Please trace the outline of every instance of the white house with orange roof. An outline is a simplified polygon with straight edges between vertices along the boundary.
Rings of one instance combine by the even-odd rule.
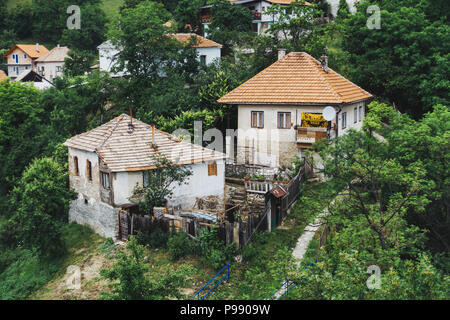
[[[222,45],[206,38],[192,33],[178,33],[170,35],[182,43],[186,43],[191,39],[195,40],[193,47],[197,50],[198,60],[202,63],[208,65],[216,61],[220,60]],[[109,40],[96,47],[98,48],[99,54],[99,70],[110,73],[112,77],[123,77],[126,73],[126,71],[113,72],[114,67],[118,66],[118,59],[121,50]]]
[[[183,185],[173,184],[173,195],[166,199],[168,207],[180,207],[184,209],[192,209],[198,198],[214,196],[219,201],[225,202],[224,192],[225,188],[225,154],[208,149],[198,145],[189,143],[126,115],[126,113],[92,130],[70,138],[64,144],[68,149],[69,173],[70,186],[78,193],[78,198],[71,203],[69,214],[69,220],[85,225],[89,225],[98,233],[106,237],[116,237],[118,225],[118,211],[122,208],[128,208],[136,205],[131,199],[135,185],[146,186],[146,175],[151,175],[155,165],[153,155],[158,154],[162,155],[176,164],[190,168],[193,173]]]
[[[343,134],[351,128],[360,130],[365,113],[365,107],[372,95],[329,68],[326,56],[322,56],[322,61],[317,60],[305,52],[292,52],[282,57],[276,62],[218,100],[219,103],[237,105],[238,113],[237,147],[238,151],[237,160],[242,163],[271,166],[271,167],[290,166],[292,159],[296,156],[301,156],[305,149],[311,148],[312,144],[320,139]],[[334,107],[337,116],[329,123],[322,117],[322,110],[328,106]]]
[[[8,76],[13,80],[19,76],[23,72],[27,70],[35,70],[35,63],[38,58],[48,53],[50,51],[44,46],[37,43],[35,45],[23,44],[16,44],[2,56],[2,57],[7,59],[6,64],[7,66]]]

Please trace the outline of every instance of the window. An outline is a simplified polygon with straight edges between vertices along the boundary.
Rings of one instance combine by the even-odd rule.
[[[252,111],[251,114],[251,127],[254,128],[264,128],[264,112],[262,111]]]
[[[278,112],[278,119],[277,124],[279,129],[290,129],[291,127],[291,113],[289,112]]]
[[[61,66],[56,66],[56,72],[61,72]]]
[[[346,128],[347,120],[347,115],[345,111],[342,115],[342,129],[345,129]]]
[[[86,176],[88,179],[88,181],[92,181],[92,166],[90,161],[88,160],[87,159],[86,166]]]
[[[200,64],[202,65],[206,65],[206,55],[201,55],[200,58]]]
[[[357,123],[357,118],[358,116],[357,109],[355,106],[354,111],[354,123]]]
[[[110,177],[109,173],[105,172],[101,172],[101,179],[102,187],[105,189],[109,190],[110,188]]]
[[[362,111],[362,106],[359,106],[359,121],[362,121],[362,116],[363,118]]]
[[[208,176],[217,176],[217,164],[215,161],[209,164],[208,165]]]
[[[151,172],[147,171],[144,171],[143,174],[143,187],[146,187],[144,188],[148,187],[149,183],[149,173]]]
[[[27,54],[24,54],[24,58],[27,59]]]
[[[77,176],[79,176],[79,169],[78,158],[76,155],[74,158],[74,174]]]

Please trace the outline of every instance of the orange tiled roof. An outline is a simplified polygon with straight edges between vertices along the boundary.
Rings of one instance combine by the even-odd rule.
[[[7,77],[6,73],[2,70],[0,70],[0,82],[6,79],[7,79]]]
[[[15,44],[12,48],[3,55],[4,58],[8,56],[15,48],[19,48],[20,49],[33,59],[38,58],[45,54],[49,52],[49,51],[45,46],[41,45],[39,45],[39,51],[40,52],[36,51],[36,44]]]
[[[67,140],[64,144],[66,146],[90,152],[96,152],[105,162],[112,172],[135,171],[150,170],[155,168],[154,162],[151,156],[155,154],[156,150],[152,147],[153,135],[152,126],[148,125],[125,114],[123,114],[108,122],[87,132],[75,136]],[[198,145],[186,142],[172,135],[159,130],[155,128],[154,131],[155,142],[157,146],[157,151],[179,165],[191,164],[200,162],[224,159],[226,154],[208,149]],[[132,118],[133,130],[129,127]]]
[[[292,52],[282,58],[218,100],[219,103],[236,104],[338,104],[354,102],[367,99],[372,97],[372,95],[329,68],[327,74],[321,67],[320,62],[305,52]]]
[[[192,46],[196,48],[217,47],[222,47],[222,45],[206,38],[201,36],[194,33],[178,33],[170,35],[172,36],[180,42],[185,43],[187,43],[191,38],[192,37],[196,37],[198,43],[196,44]]]

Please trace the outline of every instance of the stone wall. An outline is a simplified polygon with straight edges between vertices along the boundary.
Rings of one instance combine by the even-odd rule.
[[[101,202],[93,201],[89,201],[86,203],[84,197],[80,197],[76,200],[72,201],[69,212],[69,222],[75,222],[79,224],[89,226],[97,233],[103,237],[117,239],[118,235],[118,209]]]

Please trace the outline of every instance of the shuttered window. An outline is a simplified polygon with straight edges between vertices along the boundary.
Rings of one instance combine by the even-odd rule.
[[[101,181],[103,188],[109,190],[110,188],[110,177],[109,173],[103,172],[101,172]]]
[[[289,112],[278,112],[278,118],[277,125],[279,129],[290,129],[291,127],[291,113]]]
[[[92,181],[92,166],[90,161],[88,160],[87,159],[86,168],[86,174],[88,181]]]
[[[254,128],[264,128],[264,112],[262,111],[252,111],[251,114],[251,127]]]
[[[74,158],[74,174],[77,176],[79,176],[79,169],[78,158],[76,155]]]
[[[208,165],[208,176],[217,176],[217,164],[215,161],[209,164]]]

